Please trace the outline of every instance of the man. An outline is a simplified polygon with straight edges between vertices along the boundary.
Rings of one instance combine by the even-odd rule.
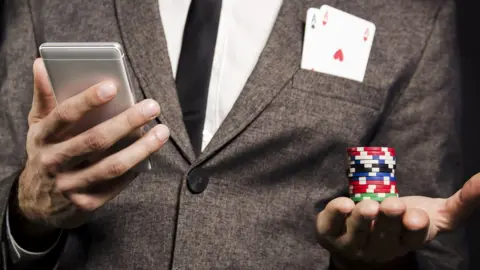
[[[10,269],[243,269],[459,269],[465,261],[461,231],[439,236],[442,232],[452,231],[474,206],[479,182],[475,177],[455,194],[454,187],[459,184],[458,147],[455,125],[457,96],[453,24],[454,4],[450,1],[275,1],[161,1],[10,0],[7,38],[2,50],[3,63],[0,133],[1,161],[1,206],[5,209],[2,241],[3,267]],[[62,136],[63,132],[90,110],[111,100],[116,94],[115,86],[108,82],[101,83],[60,104],[56,104],[41,58],[36,60],[38,45],[47,41],[118,41],[124,46],[133,88],[139,103],[115,118],[73,138]],[[375,23],[377,28],[365,78],[362,83],[300,68],[306,10],[327,4]],[[413,197],[390,198],[381,203],[364,201],[356,205],[344,196],[347,186],[344,173],[345,148],[354,145],[386,145],[396,148],[399,164],[396,172],[401,195]],[[126,150],[74,170],[59,170],[70,158],[103,151],[121,138],[144,125],[148,127],[144,136]],[[135,176],[129,169],[149,155],[153,165],[152,171]]]

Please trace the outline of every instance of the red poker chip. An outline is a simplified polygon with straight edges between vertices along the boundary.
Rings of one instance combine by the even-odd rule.
[[[374,185],[378,187],[387,187],[396,186],[396,182],[394,181],[383,180],[379,180],[375,181],[376,180],[371,180],[369,181],[349,181],[349,185],[352,186],[356,186],[365,187],[370,185]]]
[[[371,151],[376,152],[378,151],[389,152],[393,154],[395,154],[395,150],[394,148],[384,147],[351,147],[346,150],[349,152],[366,152]]]
[[[347,155],[352,156],[395,156],[395,153],[390,152],[378,151],[352,151],[347,153],[349,154]]]
[[[348,183],[349,185],[354,186],[366,186],[370,185],[385,186],[395,186],[397,185],[397,181],[385,180],[368,180],[364,181],[356,180],[349,180]],[[391,182],[387,184],[383,184],[386,182]]]
[[[349,187],[350,188],[375,188],[388,189],[394,187],[396,187],[396,185],[386,184],[351,184],[350,182]]]
[[[389,193],[394,192],[392,193],[397,193],[397,189],[349,189],[349,192],[352,193]]]
[[[395,189],[350,189],[349,192],[352,193],[397,193],[397,190]]]
[[[376,188],[381,189],[385,189],[396,188],[396,185],[390,185],[386,184],[382,185],[374,185],[370,184],[360,185],[351,185],[350,183],[349,188],[367,188],[374,189]]]
[[[349,185],[349,189],[395,189],[396,187],[396,185]]]

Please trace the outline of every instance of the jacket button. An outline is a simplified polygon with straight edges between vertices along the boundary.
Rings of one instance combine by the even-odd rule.
[[[207,187],[209,182],[209,178],[205,170],[200,168],[196,168],[191,171],[190,172],[187,176],[187,185],[189,190],[194,194],[199,194],[203,192]]]

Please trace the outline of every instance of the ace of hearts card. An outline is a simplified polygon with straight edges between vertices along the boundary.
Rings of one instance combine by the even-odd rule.
[[[376,28],[374,24],[370,22],[327,5],[323,5],[320,9],[314,8],[310,8],[307,13],[301,68],[357,81],[363,82],[375,34]]]

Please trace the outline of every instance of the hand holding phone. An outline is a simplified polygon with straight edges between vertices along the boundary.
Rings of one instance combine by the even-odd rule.
[[[116,95],[107,103],[90,110],[65,132],[70,136],[75,136],[90,129],[123,112],[135,104],[134,96],[132,92],[130,80],[126,68],[123,49],[121,45],[113,42],[107,43],[97,43],[85,42],[83,43],[45,43],[40,46],[39,50],[45,66],[57,103],[57,105],[76,95],[88,88],[103,81],[108,81],[116,87]],[[114,145],[102,152],[94,153],[77,159],[77,163],[85,159],[94,162],[106,156],[119,151],[130,145],[141,136],[141,127],[121,139]],[[148,157],[132,169],[141,172],[151,170],[151,165]]]
[[[131,89],[129,77],[127,74],[123,50],[120,44],[114,43],[45,43],[40,46],[39,51],[42,58],[52,87],[58,104],[63,102],[90,87],[103,81],[109,81],[117,87],[117,95],[107,103],[86,113],[85,116],[78,120],[75,126],[69,130],[71,135],[76,135],[89,129],[107,120],[133,106],[135,102]]]
[[[93,163],[83,164],[74,168],[65,169],[64,165],[75,158],[103,152],[156,117],[161,112],[158,103],[150,99],[144,100],[130,107],[118,114],[74,136],[69,135],[69,131],[76,127],[77,123],[87,115],[113,101],[119,95],[119,90],[111,80],[102,81],[59,103],[50,85],[42,59],[36,59],[34,66],[34,96],[31,110],[29,114],[29,129],[26,146],[28,159],[19,180],[17,201],[13,205],[18,210],[10,212],[20,214],[22,220],[28,220],[38,229],[39,223],[52,228],[74,228],[86,222],[94,211],[116,196],[138,175],[131,169],[152,154],[160,149],[169,138],[169,129],[163,125],[157,125],[132,144]],[[15,220],[14,214],[11,220]]]

